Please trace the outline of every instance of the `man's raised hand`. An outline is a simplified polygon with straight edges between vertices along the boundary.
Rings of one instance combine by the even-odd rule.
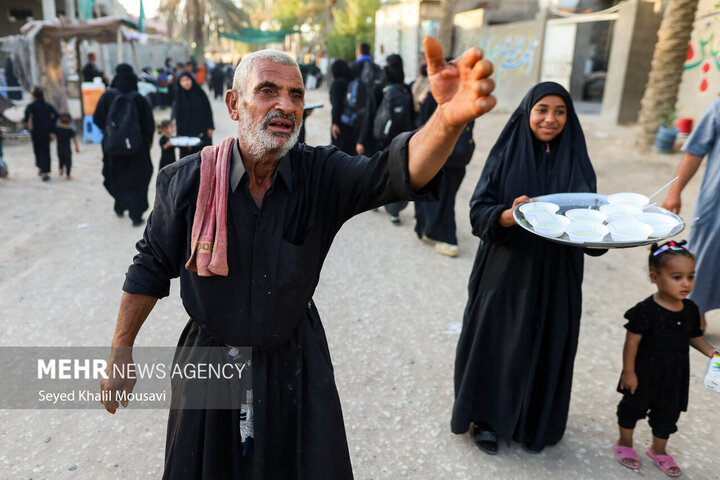
[[[423,41],[424,50],[428,66],[428,76],[432,93],[438,104],[438,109],[447,125],[455,127],[463,126],[470,121],[491,110],[496,105],[496,98],[490,94],[494,88],[494,81],[488,78],[493,72],[493,63],[483,58],[483,51],[477,47],[470,48],[459,58],[449,63],[445,62],[442,49],[438,41],[434,37],[426,36]]]

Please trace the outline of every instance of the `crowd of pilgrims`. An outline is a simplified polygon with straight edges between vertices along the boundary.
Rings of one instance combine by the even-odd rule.
[[[329,92],[332,109],[331,143],[350,155],[360,154],[369,156],[388,147],[393,136],[387,136],[381,126],[387,126],[390,117],[393,124],[392,131],[394,135],[421,127],[435,111],[437,104],[430,91],[426,65],[421,65],[416,79],[409,84],[405,84],[405,75],[402,56],[390,53],[379,65],[374,62],[368,44],[361,44],[358,48],[358,57],[351,65],[340,59],[334,61],[331,67],[332,77]],[[415,202],[413,219],[418,238],[434,246],[435,252],[455,258],[459,253],[457,243],[455,215],[455,198],[474,150],[473,130],[474,122],[470,122],[464,129],[443,169],[438,202]],[[400,212],[407,207],[408,201],[387,204],[385,208],[393,225],[401,225]],[[396,112],[388,116],[388,109]]]
[[[564,436],[569,410],[573,367],[579,333],[584,255],[601,256],[606,250],[573,248],[542,239],[518,228],[512,214],[513,207],[538,195],[563,192],[596,192],[596,176],[586,148],[584,135],[568,91],[553,81],[533,86],[511,116],[490,152],[470,202],[472,233],[481,239],[469,281],[468,298],[455,363],[455,398],[450,429],[458,435],[469,431],[480,450],[495,455],[500,439],[519,442],[532,454],[558,442]],[[650,257],[651,279],[659,291],[627,312],[628,341],[634,341],[637,363],[648,371],[638,372],[642,387],[637,391],[637,378],[624,371],[618,389],[625,396],[618,408],[620,439],[615,444],[615,455],[622,465],[635,469],[639,465],[631,442],[633,425],[649,411],[654,444],[647,454],[669,475],[679,474],[679,469],[664,448],[680,413],[687,408],[687,354],[689,344],[711,357],[713,349],[702,337],[696,306],[684,298],[693,285],[678,293],[661,281],[668,267],[694,269],[694,257],[679,244],[655,247]],[[169,141],[175,135],[201,138],[199,146],[181,148],[181,158],[212,144],[214,125],[208,96],[199,85],[191,63],[174,66],[169,58],[157,72],[144,71],[138,76],[128,64],[118,64],[108,90],[101,96],[93,119],[104,130],[114,97],[135,93],[137,119],[146,143],[130,160],[103,150],[104,185],[115,200],[115,213],[122,217],[127,210],[134,225],[142,225],[152,168],[150,150],[155,129],[160,134],[161,168],[175,161],[175,148]],[[331,65],[331,143],[350,155],[371,155],[388,147],[393,135],[421,127],[438,107],[430,89],[426,65],[420,67],[416,81],[406,85],[402,57],[392,53],[376,65],[366,44],[362,44],[353,63],[337,60]],[[417,237],[432,244],[438,254],[458,256],[454,206],[457,193],[474,150],[473,121],[465,127],[440,175],[436,202],[416,202],[414,220]],[[47,180],[50,170],[49,142],[52,134],[64,139],[61,166],[70,177],[69,142],[72,138],[66,114],[60,114],[44,100],[41,89],[35,88],[26,115],[40,176]],[[206,82],[216,98],[232,85],[234,66],[217,63],[211,69]],[[138,79],[156,84],[158,91],[147,100],[137,95]],[[658,310],[670,320],[660,326],[648,325],[645,309]],[[155,125],[151,107],[172,107],[172,118]],[[400,214],[408,202],[385,205],[392,224],[400,224]],[[672,344],[672,362],[658,361],[666,344]],[[106,78],[90,61],[87,75]],[[674,386],[672,392],[653,386],[652,381]]]

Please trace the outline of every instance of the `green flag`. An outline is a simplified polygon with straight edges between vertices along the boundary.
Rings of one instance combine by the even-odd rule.
[[[138,21],[138,26],[140,34],[145,32],[144,24],[145,14],[142,0],[140,0],[140,11]]]

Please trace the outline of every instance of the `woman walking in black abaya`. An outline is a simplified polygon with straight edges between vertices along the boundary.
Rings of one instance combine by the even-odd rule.
[[[596,177],[587,152],[584,136],[568,92],[560,84],[545,82],[532,87],[511,117],[491,151],[471,201],[472,232],[481,239],[469,283],[469,297],[456,354],[455,373],[455,401],[452,418],[452,431],[457,434],[466,433],[473,423],[472,436],[478,447],[490,454],[496,454],[498,438],[520,442],[529,452],[538,453],[547,445],[555,445],[563,436],[567,422],[574,359],[577,347],[581,312],[581,284],[583,276],[583,254],[600,255],[605,250],[585,250],[554,243],[533,235],[516,225],[512,208],[534,196],[565,192],[596,192]]]
[[[201,150],[205,146],[212,145],[212,138],[214,131],[213,115],[208,97],[190,72],[184,71],[178,75],[177,82],[176,94],[172,110],[172,117],[175,121],[178,136],[199,137],[202,143],[194,147],[180,147],[180,159]]]
[[[137,84],[138,79],[131,66],[123,63],[116,66],[116,74],[112,81],[111,86],[99,99],[93,117],[94,123],[104,131],[111,122],[113,100],[120,95],[124,95],[134,103],[134,118],[123,118],[122,122],[134,123],[138,125],[143,141],[138,150],[130,155],[118,155],[107,152],[103,143],[103,166],[104,186],[114,199],[114,211],[118,217],[122,217],[127,210],[134,226],[144,225],[142,215],[148,208],[148,188],[153,169],[150,154],[155,127],[151,104],[139,94]]]

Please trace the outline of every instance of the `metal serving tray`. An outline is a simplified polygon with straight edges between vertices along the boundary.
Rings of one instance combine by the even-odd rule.
[[[536,232],[519,209],[515,208],[513,214],[515,219],[520,226],[533,234],[551,241],[571,246],[576,246],[588,248],[628,248],[641,246],[663,241],[680,233],[685,229],[685,223],[680,223],[667,235],[663,237],[630,242],[619,242],[613,241],[609,233],[605,236],[602,242],[578,242],[570,240],[566,232],[561,237],[550,237]],[[590,193],[559,193],[534,197],[534,201],[552,202],[560,207],[556,213],[562,215],[568,210],[575,208],[586,208],[591,207],[596,210],[602,205],[607,204],[607,195]],[[655,205],[651,205],[644,208],[644,212],[660,213],[673,217],[679,222],[684,222],[680,217],[667,210]]]

